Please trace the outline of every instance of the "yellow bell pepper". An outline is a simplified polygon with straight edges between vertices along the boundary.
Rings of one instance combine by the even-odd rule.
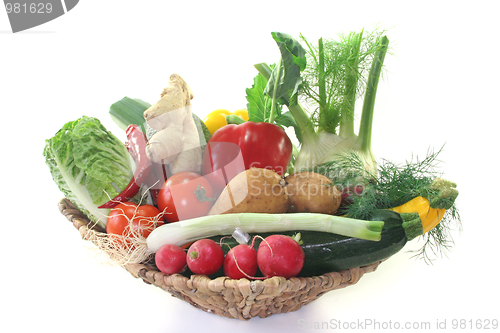
[[[431,208],[429,200],[421,196],[419,196],[402,205],[390,209],[400,213],[418,213],[422,224],[424,234],[432,229],[440,222],[444,215],[447,209],[437,208]]]
[[[425,233],[431,230],[439,224],[446,212],[446,210],[451,208],[458,194],[455,183],[441,178],[435,178],[429,187],[429,190],[438,191],[427,198],[423,196],[419,196],[397,207],[391,208],[393,210],[399,213],[418,213],[422,223],[423,231]]]
[[[231,113],[234,115],[236,115],[240,117],[246,121],[248,121],[249,120],[248,111],[247,109],[239,109],[241,110],[237,110]]]
[[[215,131],[224,126],[227,125],[226,116],[231,115],[236,115],[240,117],[246,121],[250,118],[248,116],[248,112],[246,109],[242,109],[231,112],[226,109],[217,109],[208,114],[203,120],[203,121],[210,132],[212,136]]]

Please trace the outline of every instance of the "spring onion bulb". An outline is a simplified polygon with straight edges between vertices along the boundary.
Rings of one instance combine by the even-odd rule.
[[[384,225],[384,221],[367,221],[332,215],[315,213],[276,214],[254,213],[238,213],[234,214],[211,215],[163,225],[153,230],[147,239],[147,247],[150,252],[155,252],[164,245],[168,244],[183,245],[198,239],[220,235],[231,235],[237,227],[249,233],[279,232],[297,230],[303,230],[329,232],[349,237],[354,237],[367,240],[378,241],[381,237],[381,231]]]

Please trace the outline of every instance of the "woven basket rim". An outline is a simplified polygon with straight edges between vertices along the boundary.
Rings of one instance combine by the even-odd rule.
[[[197,308],[225,317],[247,320],[255,316],[267,317],[273,314],[298,310],[302,306],[318,298],[329,291],[346,287],[357,283],[364,274],[375,271],[382,261],[379,261],[365,266],[357,267],[342,271],[325,273],[319,276],[303,277],[292,277],[288,279],[281,277],[274,277],[256,280],[241,279],[237,280],[224,276],[212,278],[204,275],[193,275],[189,277],[179,274],[168,275],[161,272],[154,266],[146,263],[134,264],[125,264],[124,268],[136,278],[142,279],[145,283],[154,285],[167,291],[174,296],[190,303]],[[63,198],[59,202],[58,206],[60,211],[74,226],[80,232],[81,238],[95,243],[96,233],[101,235],[106,231],[92,222],[67,199]],[[226,303],[232,303],[233,298],[236,300],[243,299],[230,306],[225,307]],[[219,302],[224,304],[213,304]]]

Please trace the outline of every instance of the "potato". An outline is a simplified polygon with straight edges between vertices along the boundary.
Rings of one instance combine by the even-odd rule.
[[[209,215],[250,212],[255,213],[283,213],[287,212],[289,204],[284,181],[277,173],[271,170],[259,168],[251,168],[235,176],[226,186],[210,210]]]
[[[305,171],[292,174],[285,178],[287,191],[290,203],[288,212],[307,212],[314,213],[335,214],[341,203],[341,193],[336,187],[330,179],[322,175],[312,172]]]

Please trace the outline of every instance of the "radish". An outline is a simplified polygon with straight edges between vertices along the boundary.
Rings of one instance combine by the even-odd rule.
[[[186,257],[187,264],[189,268],[194,274],[209,275],[216,273],[223,265],[224,259],[224,252],[219,244],[212,240],[208,239],[201,239],[194,242],[189,248]]]
[[[155,261],[156,265],[160,271],[166,274],[170,274],[181,273],[185,270],[187,265],[186,258],[186,254],[184,250],[180,247],[172,244],[168,244],[163,246],[156,252],[155,257]]]
[[[358,197],[362,195],[365,189],[364,186],[360,185],[355,185],[357,186],[351,186],[344,188],[341,192],[341,197],[342,199],[341,204],[338,211],[344,212],[343,211],[350,205],[351,205],[354,200],[354,197]]]
[[[265,277],[281,276],[287,279],[294,276],[298,275],[302,269],[304,264],[305,255],[303,250],[297,241],[292,237],[276,234],[267,237],[260,243],[257,254],[257,261],[259,269]]]
[[[224,274],[225,275],[232,279],[236,279],[247,278],[252,279],[257,272],[258,267],[257,262],[257,252],[254,248],[252,242],[252,245],[242,244],[236,246],[230,249],[226,255],[223,266]]]

